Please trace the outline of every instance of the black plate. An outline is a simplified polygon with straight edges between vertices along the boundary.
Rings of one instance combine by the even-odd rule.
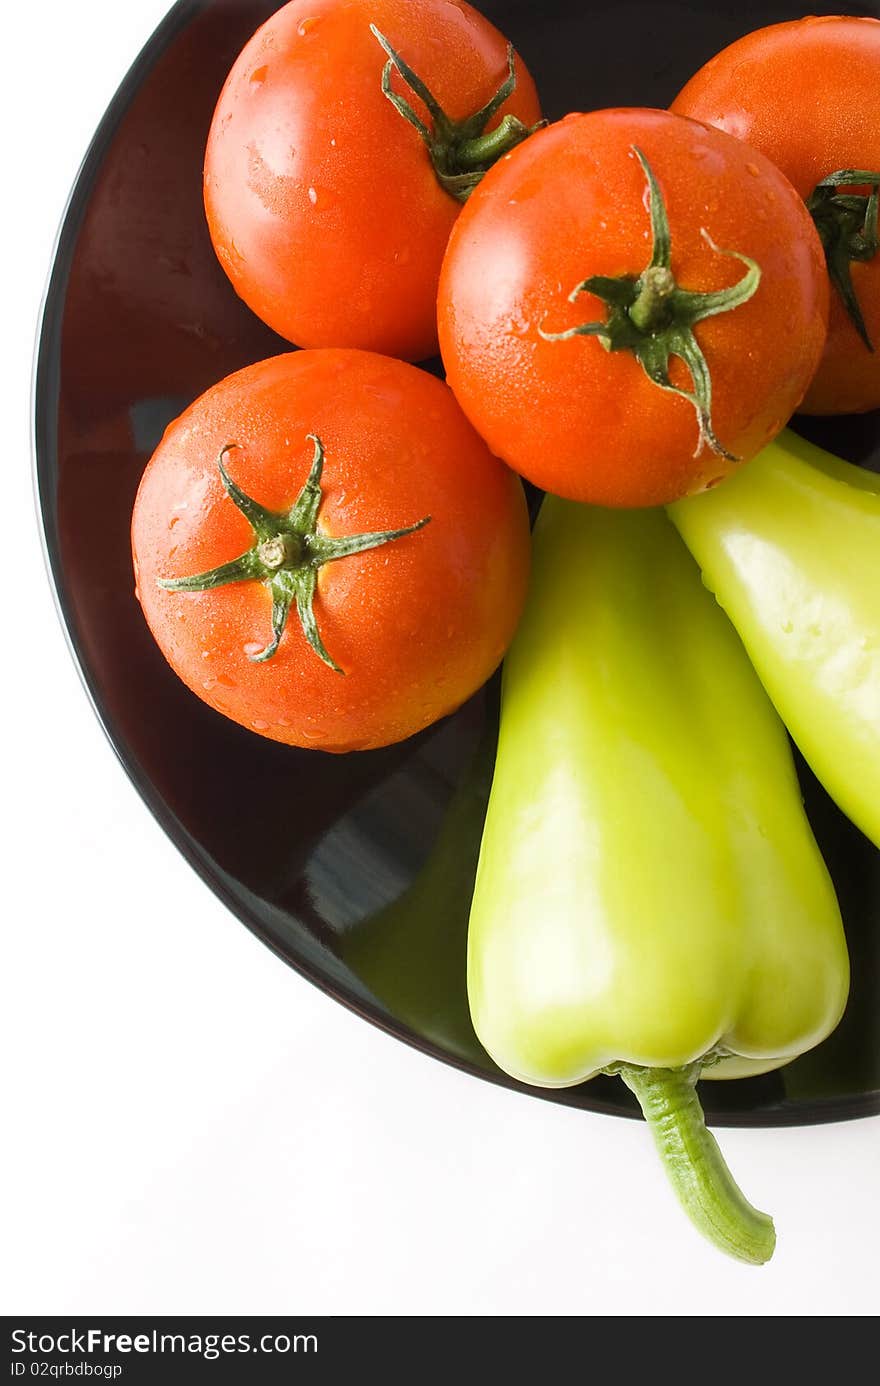
[[[247,36],[277,7],[273,0],[183,0],[171,10],[125,79],[89,149],[64,219],[47,294],[37,363],[35,410],[36,467],[47,554],[70,644],[97,713],[128,774],[167,833],[221,899],[288,963],[359,1014],[430,1054],[492,1081],[514,1086],[484,1054],[470,1027],[465,994],[464,954],[467,912],[491,764],[498,708],[495,682],[451,719],[400,747],[341,758],[282,747],[244,731],[195,700],[170,672],[149,636],[133,594],[128,535],[130,510],[140,474],[167,421],[214,381],[249,362],[288,348],[239,303],[212,255],[201,208],[201,162],[209,120],[222,80]],[[793,4],[607,3],[482,0],[481,8],[510,36],[530,64],[551,119],[575,109],[628,104],[663,106],[713,52],[752,26],[801,14]],[[810,816],[841,896],[854,966],[852,997],[845,1019],[831,1040],[779,1073],[758,1079],[703,1085],[704,1106],[718,1124],[778,1124],[837,1119],[880,1111],[880,855],[835,809],[807,772],[803,774]],[[880,419],[810,426],[810,434],[856,462],[877,466]],[[617,1080],[599,1078],[575,1088],[538,1095],[580,1107],[632,1115],[631,1099]]]

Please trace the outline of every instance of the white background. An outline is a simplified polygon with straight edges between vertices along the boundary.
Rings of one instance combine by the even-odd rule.
[[[668,1191],[643,1127],[575,1112],[496,1089],[432,1062],[359,1021],[289,970],[233,919],[188,868],[142,806],[98,728],[68,655],[44,576],[31,497],[28,433],[30,355],[39,299],[65,197],[88,140],[118,82],[166,8],[165,0],[47,0],[18,8],[4,46],[2,259],[3,523],[2,640],[3,932],[2,1015],[7,1124],[0,1154],[4,1212],[2,1311],[8,1313],[307,1313],[375,1315],[861,1315],[877,1313],[880,1230],[880,1119],[805,1129],[722,1132],[728,1159],[749,1196],[775,1215],[780,1240],[776,1259],[760,1271],[728,1261],[694,1234]]]

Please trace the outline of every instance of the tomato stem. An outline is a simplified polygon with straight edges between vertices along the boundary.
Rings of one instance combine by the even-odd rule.
[[[703,228],[702,235],[714,252],[739,260],[747,271],[737,283],[720,291],[702,292],[680,288],[671,270],[671,238],[663,195],[645,155],[633,145],[633,150],[645,174],[649,190],[652,249],[650,264],[637,276],[591,276],[577,285],[568,297],[574,303],[582,293],[592,294],[608,306],[606,319],[590,321],[556,333],[537,328],[540,336],[548,342],[561,342],[583,336],[596,336],[607,351],[630,350],[653,384],[688,401],[694,408],[698,425],[697,456],[705,445],[729,462],[739,460],[718,441],[712,426],[712,385],[710,369],[692,328],[702,319],[731,311],[749,300],[757,292],[762,270],[752,258],[739,252],[720,250]],[[689,390],[673,385],[669,376],[669,359],[677,356],[687,367],[693,387]]]
[[[318,435],[307,435],[315,450],[308,478],[289,512],[271,512],[243,492],[229,475],[224,461],[237,444],[226,444],[219,454],[218,467],[226,493],[252,526],[256,542],[239,557],[206,572],[187,577],[158,579],[158,585],[169,592],[190,593],[206,591],[235,582],[259,580],[268,588],[272,599],[272,641],[259,653],[249,656],[253,662],[264,662],[273,657],[279,647],[292,605],[296,606],[301,628],[316,655],[337,674],[344,672],[327,651],[320,634],[314,612],[318,569],[324,564],[384,545],[421,529],[430,521],[430,516],[403,528],[334,537],[317,532],[317,523],[323,497],[321,482],[324,459],[324,447]]]
[[[642,332],[652,332],[664,325],[668,317],[668,304],[677,285],[670,270],[661,264],[648,268],[641,277],[641,282],[638,294],[628,310],[630,318]]]
[[[615,1068],[637,1099],[651,1131],[665,1171],[687,1215],[699,1231],[728,1255],[750,1264],[764,1264],[773,1254],[776,1238],[772,1219],[752,1206],[737,1185],[712,1134],[708,1131],[696,1088],[702,1065],[698,1063],[679,1069],[656,1069],[624,1064]]]
[[[465,201],[490,166],[546,122],[542,121],[530,128],[509,112],[494,129],[487,130],[488,124],[516,89],[515,51],[510,43],[507,47],[507,75],[488,102],[464,120],[456,121],[449,117],[425,83],[404,60],[375,25],[370,24],[371,31],[388,57],[382,73],[381,91],[403,118],[416,130],[427,149],[438,180],[445,191],[460,201]],[[418,116],[410,102],[392,87],[392,78],[395,71],[426,108],[432,123],[431,128]]]
[[[880,248],[880,233],[878,229],[878,212],[880,208],[880,172],[846,169],[831,174],[821,181],[807,200],[807,206],[812,216],[824,248],[829,277],[864,344],[870,352],[874,349],[852,281],[851,266],[854,262],[865,263],[874,258]],[[855,188],[868,185],[870,193],[840,193],[841,188]]]
[[[281,568],[296,566],[303,561],[303,546],[300,537],[292,533],[281,533],[260,543],[257,548],[257,556],[268,572],[276,571]]]
[[[488,168],[524,138],[523,132],[530,133],[515,116],[508,114],[502,120],[497,127],[478,136],[462,141],[457,147],[455,153],[455,163],[463,173],[477,172],[481,177]]]

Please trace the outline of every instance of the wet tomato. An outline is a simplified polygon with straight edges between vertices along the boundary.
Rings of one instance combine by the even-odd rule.
[[[204,179],[205,206],[214,247],[237,293],[272,329],[301,346],[359,347],[417,361],[436,353],[436,288],[443,251],[464,197],[488,164],[526,135],[541,116],[533,82],[500,33],[467,4],[435,0],[291,0],[259,29],[236,60],[219,99],[208,139]]]
[[[748,460],[781,428],[802,398],[820,357],[826,329],[828,289],[820,241],[803,202],[774,164],[729,136],[667,112],[619,109],[572,116],[536,134],[497,164],[474,192],[453,230],[442,271],[438,305],[441,349],[449,383],[467,415],[495,453],[536,484],[568,498],[615,506],[644,506],[669,502],[719,481],[740,461]]]
[[[337,752],[381,746],[408,737],[454,709],[480,687],[498,665],[512,636],[525,595],[529,554],[527,511],[520,481],[489,453],[442,382],[403,362],[353,350],[315,350],[282,355],[245,368],[207,391],[169,427],[142,478],[133,513],[132,540],[138,594],[146,619],[167,661],[190,688],[217,711],[274,740]]]
[[[880,237],[878,233],[878,199],[880,195],[880,20],[864,17],[825,16],[778,24],[750,33],[718,54],[692,78],[673,103],[673,110],[711,124],[747,142],[776,163],[810,206],[825,247],[832,288],[828,336],[823,358],[802,408],[817,414],[861,412],[880,406]]]

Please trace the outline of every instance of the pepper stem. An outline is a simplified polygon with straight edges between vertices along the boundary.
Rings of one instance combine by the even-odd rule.
[[[750,1264],[764,1264],[773,1254],[776,1238],[772,1219],[752,1206],[739,1189],[712,1134],[708,1131],[696,1089],[701,1067],[700,1063],[679,1069],[646,1068],[623,1064],[616,1070],[638,1100],[671,1183],[686,1213],[699,1231],[728,1255]]]

